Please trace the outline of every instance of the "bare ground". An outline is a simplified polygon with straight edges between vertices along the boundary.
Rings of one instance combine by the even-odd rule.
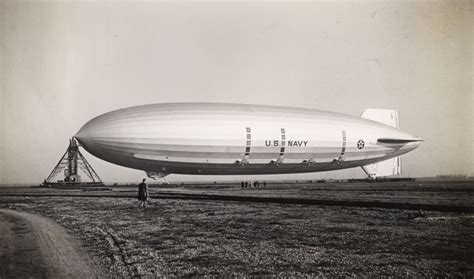
[[[60,226],[49,219],[37,215],[9,210],[0,209],[0,237],[1,241],[0,248],[0,278],[73,278],[96,278],[100,276],[99,269],[87,261],[86,254],[82,251],[78,242],[73,238]]]

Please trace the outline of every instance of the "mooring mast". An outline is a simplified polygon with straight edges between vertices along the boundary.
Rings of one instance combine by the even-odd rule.
[[[104,184],[98,175],[79,150],[79,146],[77,142],[74,138],[71,138],[69,145],[65,153],[61,158],[49,176],[45,180],[43,184],[46,186],[57,185],[86,185],[95,186],[104,185]],[[78,169],[82,170],[82,172],[92,181],[86,182],[81,181],[81,177],[78,173]],[[56,176],[64,170],[64,179],[55,181]]]

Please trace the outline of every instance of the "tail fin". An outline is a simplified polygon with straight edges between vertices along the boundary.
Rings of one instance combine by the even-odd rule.
[[[361,167],[364,171],[369,177],[374,178],[381,176],[390,176],[397,175],[401,174],[401,159],[400,157],[396,157],[384,161],[369,165],[363,166]]]
[[[363,166],[362,168],[369,177],[374,178],[380,176],[388,176],[397,175],[401,174],[401,161],[400,157],[396,157],[384,161],[369,165]],[[374,121],[396,128],[400,128],[399,121],[399,115],[398,110],[392,109],[380,109],[368,108],[362,113],[360,117],[366,119]],[[379,139],[379,141],[388,141],[391,139]]]
[[[360,116],[360,117],[366,119],[374,121],[390,126],[397,128],[399,128],[399,116],[398,110],[392,109],[381,109],[367,108]]]

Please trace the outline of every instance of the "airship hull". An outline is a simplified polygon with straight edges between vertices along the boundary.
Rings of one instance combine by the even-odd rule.
[[[90,153],[102,159],[118,165],[164,175],[171,173],[184,174],[201,174],[224,175],[247,174],[275,174],[325,171],[362,166],[395,157],[410,151],[417,147],[416,138],[398,129],[372,121],[352,116],[315,110],[283,107],[233,104],[193,103],[175,103],[139,106],[113,111],[99,116],[86,123],[75,136],[83,147]],[[396,142],[380,143],[381,138],[406,140],[403,144]]]

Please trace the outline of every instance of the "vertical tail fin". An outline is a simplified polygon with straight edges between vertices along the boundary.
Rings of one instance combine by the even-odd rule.
[[[374,178],[382,176],[390,176],[397,175],[401,174],[401,159],[400,157],[396,157],[384,161],[369,165],[363,166],[361,167],[364,171],[369,177]]]
[[[369,177],[374,178],[380,176],[390,176],[397,175],[401,174],[401,161],[400,157],[396,157],[384,161],[369,165],[363,166],[362,168]],[[399,115],[398,110],[392,109],[380,109],[368,108],[362,113],[360,117],[366,119],[374,121],[396,128],[400,128],[399,119]]]
[[[399,128],[399,115],[398,110],[392,109],[381,109],[367,108],[360,116],[360,117],[366,119],[378,122],[395,128]]]

